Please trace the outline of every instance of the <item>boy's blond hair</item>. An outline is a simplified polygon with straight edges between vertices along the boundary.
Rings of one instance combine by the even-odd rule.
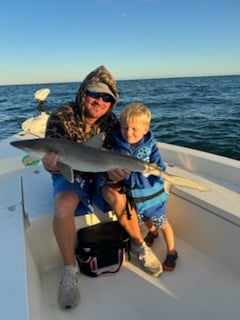
[[[140,121],[145,125],[149,127],[150,126],[151,118],[151,113],[148,107],[147,107],[142,103],[137,102],[135,103],[131,103],[127,105],[127,106],[123,108],[120,114],[120,123],[124,123],[123,122],[127,123],[130,121],[135,120]]]

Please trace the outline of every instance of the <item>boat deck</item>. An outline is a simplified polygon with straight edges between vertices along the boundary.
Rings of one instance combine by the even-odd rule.
[[[44,211],[51,210],[51,197],[50,190],[44,190],[50,194],[45,199],[45,205],[41,198],[40,189],[43,183],[37,184],[36,180],[46,179],[47,173],[41,170],[36,174],[34,169],[30,169],[30,177],[24,176],[23,183],[24,192],[27,196],[25,202],[25,209],[30,220],[30,226],[27,230],[27,238],[33,257],[33,263],[37,262],[40,275],[41,291],[35,300],[39,302],[39,297],[43,297],[44,320],[65,319],[92,319],[117,320],[125,317],[129,319],[144,320],[150,317],[165,317],[165,319],[172,319],[176,318],[180,320],[224,319],[239,320],[240,310],[239,298],[240,294],[239,259],[236,250],[232,251],[224,237],[228,236],[229,242],[235,241],[239,243],[239,227],[230,218],[228,222],[209,212],[197,212],[202,209],[200,205],[204,200],[203,193],[195,204],[189,202],[190,208],[184,207],[181,201],[186,202],[185,198],[200,194],[195,191],[179,189],[172,194],[169,206],[169,215],[176,233],[176,247],[179,253],[179,257],[175,272],[165,272],[158,278],[154,278],[143,271],[133,255],[130,262],[126,261],[120,272],[112,276],[103,276],[96,278],[90,278],[81,273],[80,284],[81,301],[75,309],[63,311],[59,309],[57,301],[57,293],[59,281],[61,274],[62,263],[51,233],[51,218],[49,214],[43,215]],[[162,262],[165,256],[165,245],[161,235],[154,244],[153,249]],[[40,305],[34,305],[33,298],[31,306],[34,311]],[[225,257],[237,257],[226,263]],[[28,197],[31,193],[38,194],[38,197]],[[78,218],[77,223],[82,226],[81,218]],[[183,216],[186,208],[186,216],[190,214],[192,218]],[[44,243],[40,242],[44,231]],[[214,190],[215,197],[219,191]],[[237,244],[233,244],[232,248],[236,248]],[[147,231],[142,227],[143,234]],[[30,262],[29,269],[33,269]],[[53,267],[48,261],[52,261]],[[45,255],[40,257],[40,253]],[[223,249],[226,253],[222,254]]]
[[[40,274],[43,301],[46,320],[63,319],[101,319],[108,320],[113,319],[118,320],[125,318],[129,319],[144,320],[150,317],[163,317],[167,319],[191,320],[214,319],[224,319],[239,320],[240,312],[239,298],[240,294],[239,260],[237,246],[233,241],[239,243],[239,218],[237,226],[235,222],[238,217],[233,218],[231,213],[228,221],[215,215],[213,206],[210,211],[202,211],[202,206],[206,206],[206,200],[211,206],[219,195],[225,196],[221,185],[217,188],[212,181],[209,186],[214,188],[214,201],[194,190],[175,189],[171,197],[169,208],[169,213],[176,235],[176,247],[179,253],[176,271],[172,272],[165,272],[158,278],[154,278],[143,271],[133,255],[130,262],[126,261],[124,266],[119,273],[112,276],[104,276],[96,278],[91,278],[81,274],[80,283],[81,301],[75,309],[63,311],[58,308],[57,295],[58,285],[61,274],[61,259],[58,260],[57,267],[50,268]],[[29,197],[24,206],[29,213],[35,212],[34,217],[29,216],[33,228],[31,233],[36,236],[40,229],[48,233],[47,229],[41,225],[34,227],[39,208],[33,198]],[[161,235],[154,244],[153,249],[162,262],[165,257],[165,248],[164,241]],[[30,182],[25,176],[24,188],[27,195],[31,192]],[[33,243],[32,251],[36,259],[36,252],[45,251],[40,248],[35,248]],[[207,183],[205,179],[200,178],[200,182]],[[36,191],[39,195],[38,187],[35,183]],[[30,236],[30,245],[34,238]],[[41,198],[36,201],[42,203]],[[224,241],[225,237],[228,237],[228,241]],[[43,219],[49,219],[48,215]],[[47,242],[52,243],[51,238]],[[228,243],[233,244],[231,248]],[[147,231],[143,229],[143,233]]]
[[[211,188],[211,192],[202,194],[194,190],[188,190],[173,187],[169,204],[169,217],[176,235],[176,245],[179,255],[176,270],[172,272],[165,272],[158,278],[154,278],[143,271],[134,256],[121,269],[116,275],[91,278],[81,274],[80,279],[81,300],[78,306],[71,310],[62,310],[58,308],[57,297],[58,286],[61,274],[62,263],[52,230],[52,220],[53,205],[50,175],[40,166],[25,168],[21,162],[22,154],[11,148],[9,158],[0,159],[2,170],[0,180],[1,189],[0,214],[0,228],[1,270],[0,279],[1,291],[0,308],[4,320],[42,320],[81,319],[118,320],[122,319],[145,320],[151,318],[189,320],[218,319],[240,320],[240,259],[239,254],[240,232],[239,164],[232,168],[231,181],[227,180],[228,172],[226,168],[226,179],[218,180],[217,174],[222,172],[221,168],[211,177],[215,164],[208,163],[207,167],[210,173],[195,175],[195,166],[191,173],[177,166],[169,167],[169,173],[178,174],[197,181]],[[165,256],[165,245],[161,235],[154,244],[153,249],[162,262]],[[169,157],[171,164],[175,161],[174,157]]]
[[[41,281],[46,315],[42,316],[45,320],[64,319],[103,319],[108,320],[129,319],[144,320],[151,318],[176,319],[180,320],[225,319],[238,320],[240,315],[240,306],[239,302],[240,290],[239,274],[235,273],[181,241],[177,239],[177,248],[179,252],[179,258],[175,272],[165,272],[158,278],[154,278],[142,271],[133,257],[129,263],[128,260],[117,275],[91,278],[81,274],[80,283],[81,301],[75,309],[63,311],[59,309],[57,302],[57,286],[62,268],[55,268],[42,274]],[[154,245],[154,249],[163,247],[163,239],[159,238]],[[160,257],[164,253],[157,250]]]

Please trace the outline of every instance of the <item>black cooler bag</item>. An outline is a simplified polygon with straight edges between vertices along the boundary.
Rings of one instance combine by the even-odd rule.
[[[78,230],[77,235],[78,244],[75,252],[80,269],[83,273],[89,276],[94,277],[105,274],[111,274],[119,271],[125,258],[125,253],[127,252],[129,258],[129,249],[130,241],[127,233],[119,223],[118,221],[110,221],[112,222],[100,223],[84,228]]]

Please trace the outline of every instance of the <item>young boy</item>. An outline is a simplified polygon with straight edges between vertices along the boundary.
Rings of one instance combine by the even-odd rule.
[[[168,199],[168,195],[164,190],[163,179],[152,175],[147,178],[140,173],[132,172],[129,176],[122,181],[124,188],[126,191],[130,204],[134,205],[138,214],[140,221],[144,221],[149,231],[144,240],[148,246],[152,245],[154,241],[158,236],[158,229],[160,228],[164,237],[167,249],[167,256],[163,263],[163,269],[170,271],[174,270],[178,256],[177,252],[175,248],[174,234],[171,226],[167,219],[166,212],[166,208]],[[133,103],[126,106],[122,111],[120,115],[120,130],[114,134],[114,145],[113,149],[120,152],[129,154],[142,160],[157,164],[163,170],[167,169],[162,159],[158,148],[156,142],[150,129],[151,113],[149,109],[142,103]]]

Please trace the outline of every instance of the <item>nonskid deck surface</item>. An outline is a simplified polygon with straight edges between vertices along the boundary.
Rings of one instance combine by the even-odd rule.
[[[158,278],[154,278],[141,270],[135,257],[126,262],[120,272],[112,276],[104,276],[96,278],[91,278],[81,274],[80,279],[80,287],[81,301],[75,309],[62,311],[57,305],[57,291],[61,270],[60,266],[42,274],[42,290],[44,301],[44,320],[79,319],[91,320],[95,319],[114,320],[130,319],[143,320],[150,318],[176,319],[181,320],[224,319],[239,320],[240,310],[239,298],[240,294],[240,285],[239,274],[235,273],[181,241],[177,239],[177,248],[180,255],[175,272],[165,272]],[[163,240],[161,236],[154,245],[154,249],[158,256],[164,259],[164,251],[156,248],[163,248]]]

